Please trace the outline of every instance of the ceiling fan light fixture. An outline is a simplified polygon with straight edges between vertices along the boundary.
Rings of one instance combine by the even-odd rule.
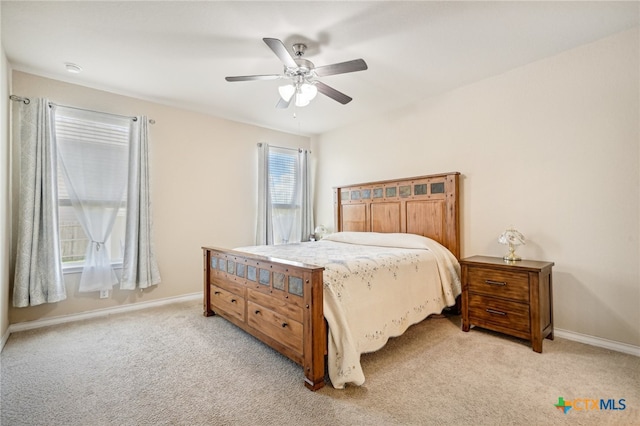
[[[308,83],[302,83],[297,86],[296,90],[296,94],[295,105],[298,107],[303,107],[309,105],[310,101],[314,99],[317,94],[317,89],[315,85]]]

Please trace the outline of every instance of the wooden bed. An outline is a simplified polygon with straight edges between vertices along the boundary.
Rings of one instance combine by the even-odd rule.
[[[218,314],[267,344],[303,367],[306,387],[312,390],[320,389],[325,383],[325,356],[327,352],[327,328],[323,313],[323,267],[213,247],[203,247],[204,265],[204,316]],[[343,186],[334,188],[335,225],[337,231],[377,232],[384,233],[410,233],[429,237],[449,249],[457,259],[460,255],[459,210],[459,172],[431,175]]]

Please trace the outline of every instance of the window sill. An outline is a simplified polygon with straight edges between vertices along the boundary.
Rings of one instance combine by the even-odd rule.
[[[75,264],[73,265],[63,266],[63,274],[65,275],[76,274],[82,273],[84,266],[83,264]],[[111,266],[114,270],[121,270],[122,268],[122,262],[115,262],[111,264]]]

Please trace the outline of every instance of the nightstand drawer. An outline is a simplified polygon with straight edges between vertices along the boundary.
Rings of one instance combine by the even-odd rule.
[[[496,324],[510,329],[528,333],[530,332],[530,318],[529,305],[524,303],[520,303],[473,294],[469,294],[469,318],[471,322],[485,327],[487,323]]]
[[[529,302],[529,288],[528,275],[525,273],[517,273],[492,269],[477,267],[470,267],[468,271],[468,279],[469,291],[490,296],[494,296],[526,302]]]

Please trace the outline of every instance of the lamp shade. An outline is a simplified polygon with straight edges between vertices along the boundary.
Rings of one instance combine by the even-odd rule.
[[[279,86],[278,90],[281,97],[284,101],[289,102],[291,98],[294,94],[296,91],[295,87],[291,84],[287,85]]]
[[[303,96],[299,94],[296,94],[295,105],[298,107],[303,107],[309,105],[310,101],[310,100]]]
[[[316,240],[321,240],[328,232],[327,228],[323,225],[319,225],[315,228],[314,232]]]
[[[498,239],[499,243],[507,245],[509,244],[517,246],[518,245],[525,245],[525,237],[516,229],[511,228],[506,230],[500,235]]]
[[[317,87],[313,84],[305,83],[301,85],[300,89],[300,93],[306,98],[310,101],[314,99],[316,97],[317,93]]]

